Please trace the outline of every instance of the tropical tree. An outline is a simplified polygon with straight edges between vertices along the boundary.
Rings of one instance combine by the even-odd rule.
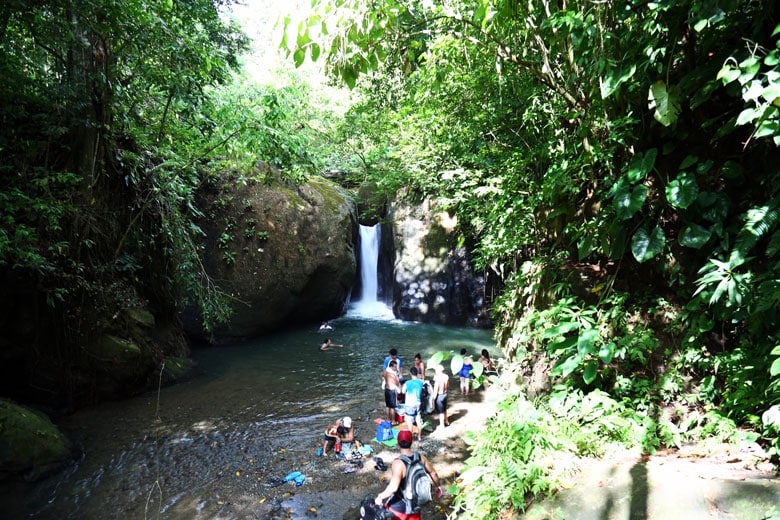
[[[207,315],[215,319],[224,307],[214,291],[195,292],[204,282],[198,258],[198,230],[192,224],[195,217],[194,192],[202,179],[198,171],[219,143],[211,141],[209,127],[197,115],[208,102],[211,88],[228,82],[247,41],[235,26],[225,22],[219,11],[226,3],[220,0],[177,2],[52,0],[41,2],[14,0],[0,5],[0,98],[0,170],[0,270],[11,298],[33,309],[44,333],[32,339],[16,337],[26,330],[23,323],[6,329],[10,344],[25,344],[42,356],[50,355],[65,367],[77,365],[83,343],[113,321],[100,319],[102,315],[115,316],[117,310],[129,305],[149,306],[161,322],[175,321],[182,290],[199,297]],[[188,146],[172,140],[182,126],[202,137]]]
[[[364,172],[392,190],[405,185],[418,195],[437,196],[451,204],[465,230],[478,237],[479,262],[496,266],[505,275],[506,289],[496,308],[499,335],[508,355],[548,355],[556,374],[573,387],[601,387],[654,417],[658,406],[691,393],[739,421],[759,424],[758,415],[780,400],[778,370],[771,367],[777,344],[777,168],[780,108],[777,7],[771,2],[664,1],[640,4],[634,2],[456,1],[444,2],[321,0],[303,20],[287,19],[283,43],[296,63],[325,56],[330,71],[351,86],[369,91],[358,120],[379,122],[385,129],[377,143],[365,143],[360,155],[375,160]]]

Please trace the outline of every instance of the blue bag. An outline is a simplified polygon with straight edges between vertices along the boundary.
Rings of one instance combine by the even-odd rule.
[[[389,440],[393,438],[392,427],[391,423],[387,421],[383,421],[378,424],[376,439],[379,441],[385,441]]]

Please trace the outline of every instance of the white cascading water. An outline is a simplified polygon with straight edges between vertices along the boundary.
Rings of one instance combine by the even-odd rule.
[[[360,243],[362,296],[362,300],[367,301],[377,301],[378,291],[378,258],[381,232],[379,224],[371,227],[360,225]]]
[[[371,318],[393,318],[392,310],[383,302],[378,299],[378,264],[381,233],[380,224],[372,226],[359,225],[360,241],[360,256],[362,295],[360,300],[352,302],[349,314]]]

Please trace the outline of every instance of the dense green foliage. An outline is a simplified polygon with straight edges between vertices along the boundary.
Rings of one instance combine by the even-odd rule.
[[[479,261],[504,273],[506,285],[496,309],[499,336],[507,354],[525,365],[551,364],[552,375],[573,391],[605,390],[636,413],[633,420],[655,424],[640,440],[645,449],[674,444],[694,424],[733,422],[757,427],[767,448],[778,450],[776,409],[780,403],[778,308],[780,280],[778,210],[780,123],[780,31],[777,3],[699,0],[650,2],[517,2],[510,0],[419,2],[396,0],[318,0],[305,20],[288,20],[284,42],[296,63],[324,55],[333,74],[366,92],[365,101],[350,112],[350,128],[360,128],[360,138],[345,133],[344,142],[353,153],[352,174],[370,179],[393,194],[404,186],[412,196],[436,196],[450,205],[464,231],[478,238]],[[522,508],[526,488],[510,496],[490,490],[489,478],[479,477],[472,484],[487,509],[469,512],[476,518],[489,518],[502,508]],[[497,460],[489,442],[477,448],[476,459]],[[519,426],[503,417],[494,425],[506,434]]]
[[[203,132],[199,111],[208,100],[208,86],[226,83],[247,40],[219,17],[217,1],[205,0],[183,4],[171,2],[9,2],[2,7],[2,132],[0,136],[0,166],[3,170],[0,263],[14,278],[31,279],[44,290],[49,304],[72,308],[75,302],[116,300],[122,281],[140,280],[140,298],[155,299],[155,307],[169,312],[175,290],[168,278],[185,280],[197,271],[171,269],[170,260],[192,266],[197,265],[193,231],[189,226],[194,189],[200,181],[197,168],[208,152],[208,143],[192,142],[187,150],[174,145],[183,127]]]
[[[478,262],[502,274],[505,288],[494,309],[501,346],[518,367],[547,367],[558,385],[546,402],[528,403],[516,395],[504,404],[487,440],[475,440],[467,491],[479,498],[455,502],[459,511],[473,518],[494,517],[499,510],[522,509],[530,495],[552,489],[558,477],[544,472],[552,452],[586,455],[600,450],[598,438],[640,445],[646,452],[703,435],[731,437],[739,426],[750,426],[775,456],[780,450],[780,341],[778,334],[780,224],[780,29],[777,2],[728,0],[565,2],[498,0],[423,2],[400,0],[316,0],[305,20],[286,19],[283,43],[296,64],[324,58],[331,72],[362,94],[339,126],[311,102],[308,89],[294,80],[285,88],[260,87],[233,76],[248,40],[219,14],[228,1],[13,0],[0,5],[0,275],[9,292],[34,298],[30,308],[49,307],[53,332],[67,346],[53,356],[64,364],[78,355],[78,343],[100,328],[91,324],[136,301],[173,320],[183,295],[197,300],[207,324],[225,318],[226,300],[202,269],[196,190],[223,168],[254,176],[258,160],[278,167],[295,183],[309,170],[344,169],[350,182],[369,181],[392,196],[435,197],[456,215],[463,234],[476,238]],[[502,459],[494,474],[483,468]]]
[[[77,368],[88,364],[82,346],[104,332],[131,337],[117,318],[122,310],[134,306],[151,310],[159,325],[178,324],[181,305],[188,302],[198,306],[206,328],[228,317],[228,298],[207,274],[201,260],[204,243],[197,197],[201,186],[219,182],[220,172],[238,172],[233,177],[265,181],[269,164],[294,183],[318,167],[323,126],[328,124],[327,115],[312,108],[309,88],[291,77],[282,88],[265,86],[238,75],[249,40],[225,14],[232,0],[155,1],[51,0],[40,2],[14,0],[0,5],[0,277],[5,287],[3,361],[10,377],[3,382],[10,389],[23,389],[27,373],[14,367],[28,356],[51,360],[54,366],[67,366],[53,387],[84,386]],[[152,357],[165,356],[165,340],[160,340]],[[43,332],[36,335],[31,320]]]

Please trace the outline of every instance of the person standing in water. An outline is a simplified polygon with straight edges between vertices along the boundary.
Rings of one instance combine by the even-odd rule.
[[[420,379],[425,380],[425,370],[426,368],[424,363],[421,358],[421,354],[417,353],[414,358],[414,363],[413,365],[417,370],[418,375]]]
[[[389,351],[389,355],[384,359],[383,370],[387,369],[388,366],[391,361],[396,361],[396,368],[400,382],[404,381],[403,380],[403,363],[401,358],[398,354],[397,349],[391,348]]]
[[[443,429],[444,427],[449,426],[447,408],[447,395],[449,383],[449,376],[445,373],[442,365],[435,365],[434,367],[435,373],[433,381],[434,409],[439,416],[439,428]]]
[[[459,372],[460,386],[460,390],[463,395],[469,395],[471,388],[471,382],[472,376],[471,371],[473,367],[473,360],[468,354],[467,349],[461,348],[460,354],[463,359],[463,364]]]
[[[318,332],[322,333],[330,331],[334,330],[333,329],[333,328],[329,323],[328,321],[324,321],[319,328]]]
[[[398,405],[397,395],[401,388],[400,378],[397,369],[397,361],[391,360],[386,368],[382,373],[384,392],[384,397],[386,409],[386,418],[393,426],[399,422],[395,411]]]
[[[401,393],[405,394],[404,411],[405,421],[411,431],[416,423],[418,429],[418,441],[421,440],[422,428],[422,423],[421,414],[423,382],[418,376],[417,369],[413,366],[410,370],[411,378],[403,383],[401,389]]]

